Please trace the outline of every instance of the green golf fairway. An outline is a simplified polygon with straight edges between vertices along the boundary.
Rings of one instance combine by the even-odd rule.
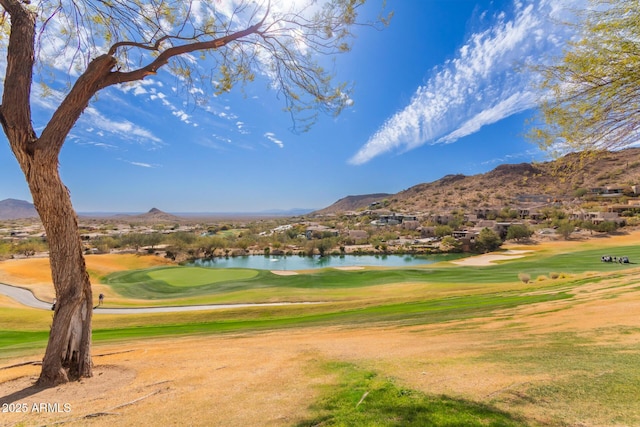
[[[258,272],[254,270],[228,269],[222,269],[216,270],[198,267],[170,267],[151,270],[146,273],[151,279],[162,281],[172,286],[181,287],[185,287],[200,286],[208,284],[226,281],[250,279],[258,275]]]

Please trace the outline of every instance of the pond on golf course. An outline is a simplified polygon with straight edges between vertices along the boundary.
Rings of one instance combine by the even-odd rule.
[[[368,266],[391,267],[404,267],[429,264],[458,259],[465,256],[461,254],[443,254],[441,255],[349,255],[327,256],[322,257],[316,256],[311,257],[294,255],[288,256],[264,256],[260,255],[229,257],[218,257],[210,259],[198,259],[188,265],[215,268],[242,268],[266,270],[300,270],[324,268],[364,267]]]

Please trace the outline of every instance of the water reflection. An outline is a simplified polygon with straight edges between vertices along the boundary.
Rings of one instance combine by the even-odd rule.
[[[295,270],[314,269],[331,267],[335,268],[376,266],[385,267],[402,267],[429,264],[442,261],[460,258],[460,255],[426,255],[422,256],[402,255],[364,255],[318,256],[263,256],[255,255],[253,256],[225,257],[218,257],[210,259],[200,259],[193,261],[190,265],[214,268],[242,268],[272,270]]]

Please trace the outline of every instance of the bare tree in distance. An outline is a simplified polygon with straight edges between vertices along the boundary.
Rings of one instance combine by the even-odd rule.
[[[277,1],[221,0],[188,1],[180,0],[137,1],[45,0],[33,4],[28,0],[0,0],[0,42],[7,51],[0,113],[0,121],[11,148],[24,174],[49,242],[51,271],[57,302],[38,384],[48,386],[92,376],[91,329],[93,298],[79,234],[77,216],[72,205],[69,191],[62,181],[58,170],[59,154],[71,130],[96,94],[107,87],[139,81],[163,68],[191,84],[210,84],[214,93],[224,93],[237,85],[253,81],[257,73],[268,76],[275,91],[283,99],[296,130],[304,131],[314,122],[317,112],[338,114],[351,103],[346,83],[335,83],[332,74],[319,65],[318,57],[348,52],[354,26],[386,24],[387,17],[368,22],[358,22],[358,13],[365,0],[344,0],[310,1],[298,8],[280,8]],[[77,77],[62,96],[50,119],[38,134],[32,123],[32,91],[36,72],[56,69],[45,60],[45,56],[55,61],[66,60],[67,78]],[[198,53],[203,64],[194,64],[192,55]]]

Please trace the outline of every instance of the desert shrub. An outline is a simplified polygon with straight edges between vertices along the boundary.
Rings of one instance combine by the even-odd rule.
[[[538,282],[544,281],[548,279],[547,276],[543,275],[541,275],[537,277],[536,280]]]
[[[531,280],[531,276],[529,274],[525,273],[519,273],[518,276],[519,280],[524,283],[527,284]]]
[[[599,224],[598,225],[596,229],[600,232],[608,233],[616,231],[617,227],[616,223],[612,221],[604,221]]]
[[[575,190],[574,195],[574,196],[579,198],[585,196],[588,192],[589,191],[585,188],[579,188]]]
[[[462,244],[452,236],[446,236],[441,240],[440,244],[440,248],[442,251],[449,252],[460,252],[462,249]]]
[[[499,235],[494,231],[488,228],[483,228],[476,239],[476,250],[479,252],[484,253],[493,251],[497,249],[502,245],[502,241]]]
[[[636,226],[640,225],[640,217],[636,216],[634,217],[628,218],[627,217],[625,221],[627,226]]]
[[[556,232],[557,234],[562,236],[565,240],[569,239],[570,235],[574,232],[575,228],[575,226],[571,222],[564,220],[566,221],[560,221],[557,226]]]
[[[529,229],[526,225],[520,224],[514,224],[509,227],[507,231],[506,240],[514,240],[518,241],[530,238],[533,233],[533,231]]]
[[[550,278],[553,279],[558,279],[560,277],[560,273],[555,272],[551,272],[549,275]]]
[[[453,228],[451,226],[447,225],[437,225],[434,231],[436,236],[442,238],[446,236],[450,236],[453,232]]]

